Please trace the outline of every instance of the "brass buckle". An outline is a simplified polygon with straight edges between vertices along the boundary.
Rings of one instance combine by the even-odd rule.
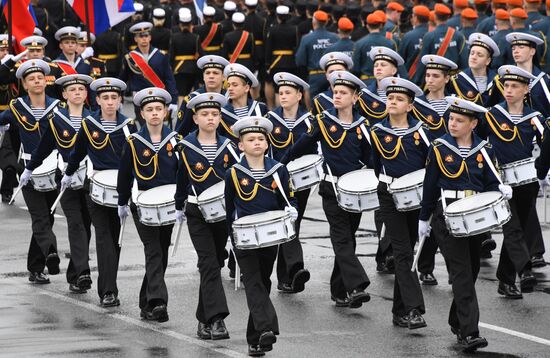
[[[465,197],[467,197],[471,196],[475,194],[475,191],[471,190],[464,190]]]

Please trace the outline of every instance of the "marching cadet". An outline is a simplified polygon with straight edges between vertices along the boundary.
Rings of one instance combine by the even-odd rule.
[[[331,74],[336,71],[350,71],[353,67],[353,62],[350,56],[346,55],[345,53],[335,52],[330,52],[322,56],[319,62],[321,69],[325,72],[327,80]],[[320,115],[323,111],[333,108],[333,89],[331,85],[327,90],[318,94],[318,95],[313,98],[313,106],[311,111],[314,116]]]
[[[118,216],[122,222],[131,212],[135,225],[144,248],[145,262],[145,273],[139,295],[140,315],[143,319],[164,322],[169,319],[167,310],[168,298],[168,293],[164,277],[168,260],[168,251],[174,224],[166,224],[158,226],[148,226],[141,222],[135,202],[129,206],[128,202],[132,195],[132,186],[135,179],[139,193],[162,185],[175,184],[178,165],[178,159],[176,155],[176,145],[177,133],[163,125],[168,106],[173,99],[165,89],[150,87],[137,92],[133,100],[134,104],[141,108],[142,115],[146,123],[139,132],[131,134],[123,148],[117,179],[118,205]]]
[[[226,91],[224,88],[224,69],[229,63],[225,58],[215,55],[205,55],[197,60],[197,67],[202,70],[203,75],[202,82],[205,84],[185,97],[181,105],[178,115],[178,122],[176,126],[176,131],[181,135],[185,137],[193,130],[196,129],[196,125],[193,120],[193,109],[186,106],[191,99],[200,94],[208,92],[211,93],[218,93],[226,96]]]
[[[162,8],[155,8],[153,11],[152,22],[153,20],[153,27],[151,30],[151,46],[157,48],[165,55],[167,55],[170,49],[171,43],[170,44],[171,37],[171,33],[170,29],[166,27],[166,11]]]
[[[310,107],[312,99],[318,94],[328,88],[329,84],[326,79],[324,72],[319,65],[319,61],[327,47],[337,42],[339,38],[336,34],[327,31],[326,27],[329,17],[326,12],[318,10],[313,15],[312,20],[313,32],[303,36],[300,42],[296,56],[296,65],[300,68],[307,70],[308,78],[307,82],[310,85],[309,94],[306,93],[305,104]]]
[[[223,49],[226,57],[230,63],[235,63],[240,64],[248,68],[251,72],[255,73],[257,68],[255,61],[255,44],[254,35],[244,29],[245,15],[240,12],[236,12],[232,15],[233,31],[228,31],[224,36],[223,45]]]
[[[491,11],[492,15],[484,19],[479,21],[477,28],[476,27],[477,32],[485,34],[491,37],[493,37],[497,31],[496,22],[496,16],[498,10],[504,10],[506,13],[506,0],[493,0],[489,3],[491,3]],[[496,43],[496,38],[495,41]]]
[[[222,26],[215,22],[216,9],[211,6],[206,6],[203,11],[204,20],[204,24],[197,26],[193,29],[194,33],[198,34],[200,46],[200,56],[213,55],[223,56],[222,45],[223,45],[224,33]]]
[[[126,85],[123,81],[115,78],[104,77],[93,81],[90,85],[90,89],[96,93],[96,99],[99,110],[84,118],[76,138],[76,142],[69,158],[65,173],[61,181],[61,191],[69,187],[82,161],[87,155],[92,164],[94,171],[100,171],[119,168],[122,150],[126,140],[130,133],[136,131],[132,119],[126,117],[118,111]],[[118,298],[117,277],[120,249],[118,242],[118,237],[120,230],[120,220],[116,208],[100,205],[87,196],[87,203],[92,223],[95,229],[98,270],[98,280],[97,289],[100,300],[100,304],[104,307],[119,306],[120,302]]]
[[[465,9],[469,8],[469,2],[466,0],[453,0],[452,4],[453,10],[453,16],[450,17],[447,21],[447,25],[456,29],[457,31],[461,29],[461,15],[462,13]]]
[[[239,64],[230,63],[224,68],[224,73],[228,86],[227,92],[229,99],[228,103],[222,108],[222,116],[221,125],[218,129],[218,133],[223,136],[231,139],[236,142],[238,141],[238,135],[230,129],[238,120],[246,117],[253,116],[262,117],[266,115],[268,111],[266,106],[263,102],[259,102],[251,98],[250,93],[251,88],[259,87],[259,83],[256,77],[247,67]]]
[[[23,62],[16,72],[16,76],[22,83],[27,95],[13,100],[9,103],[9,109],[0,114],[0,131],[5,131],[4,125],[8,124],[12,127],[18,129],[21,144],[20,157],[25,165],[29,161],[49,123],[49,119],[53,116],[53,111],[59,101],[47,96],[45,92],[46,86],[46,77],[49,73],[50,67],[47,63],[39,59],[34,59]],[[56,237],[52,229],[54,217],[49,211],[57,196],[57,188],[49,191],[37,191],[31,183],[22,187],[22,193],[32,221],[32,235],[28,252],[27,263],[27,268],[29,272],[29,281],[36,284],[46,284],[51,283],[43,268],[47,266],[49,275],[60,274],[59,265],[60,261],[57,251]]]
[[[420,88],[407,80],[395,77],[389,77],[381,81],[381,88],[386,91],[387,99],[386,105],[388,117],[371,127],[371,140],[374,144],[373,153],[373,166],[379,181],[377,190],[380,207],[379,212],[380,218],[386,225],[385,235],[391,242],[395,264],[395,273],[393,303],[392,312],[394,325],[414,329],[425,327],[426,323],[422,316],[425,312],[423,297],[418,277],[411,269],[413,263],[414,247],[417,240],[419,209],[403,212],[398,210],[389,189],[390,184],[396,179],[402,176],[424,168],[429,146],[429,142],[424,131],[425,127],[423,123],[409,116],[413,106],[414,97],[424,94]]]
[[[459,33],[461,35],[467,40],[476,30],[476,24],[479,17],[477,13],[474,9],[468,7],[462,11],[460,16],[461,20],[461,25]],[[465,52],[463,50],[463,55]]]
[[[501,9],[497,9],[495,15],[495,30],[492,35],[489,35],[497,44],[501,53],[506,52],[509,45],[506,39],[506,35],[512,32],[510,21],[510,15],[507,10]],[[496,71],[501,66],[508,63],[505,62],[507,56],[500,56],[495,58],[494,58],[491,64],[491,68]]]
[[[227,32],[233,31],[232,19],[232,15],[237,11],[239,11],[235,2],[231,1],[225,1],[223,5],[224,15],[225,13],[225,19],[221,21],[219,23],[222,28],[224,33],[229,33]]]
[[[297,75],[298,72],[295,60],[295,54],[300,41],[297,25],[290,24],[291,15],[289,13],[289,6],[280,5],[276,7],[277,21],[267,32],[265,39],[265,60],[267,72],[264,89],[268,108],[275,108],[276,98],[273,82],[273,74],[280,72],[287,72]]]
[[[504,87],[505,102],[493,106],[485,116],[485,120],[481,124],[476,131],[482,138],[486,138],[493,146],[496,158],[500,167],[519,165],[526,160],[532,158],[534,138],[540,144],[543,129],[541,124],[544,120],[539,112],[533,110],[524,104],[524,98],[529,92],[529,84],[535,77],[530,73],[516,66],[504,65],[498,71],[500,81]],[[536,181],[524,183],[517,183],[513,188],[513,195],[509,202],[512,215],[510,221],[503,225],[503,234],[504,238],[496,275],[499,280],[498,293],[512,299],[522,298],[522,292],[532,292],[537,280],[530,271],[532,266],[527,241],[527,227],[530,223],[529,217],[535,209],[539,186]],[[521,292],[515,287],[516,273],[519,277]],[[517,170],[525,170],[520,165]]]
[[[455,27],[446,24],[452,11],[445,5],[439,3],[434,6],[436,26],[434,30],[425,34],[422,41],[422,48],[420,52],[420,57],[429,54],[435,54],[446,58],[458,64],[460,69],[462,67],[460,62],[463,49],[465,45],[465,38],[459,34]],[[415,83],[421,83],[425,75],[425,67],[420,63],[415,74],[411,80]]]
[[[221,109],[227,101],[226,97],[218,93],[206,92],[195,96],[186,105],[193,110],[193,119],[197,124],[198,130],[191,133],[179,142],[181,157],[177,175],[177,184],[175,197],[177,221],[182,224],[186,221],[190,237],[198,257],[197,264],[200,274],[200,284],[196,314],[198,322],[197,334],[200,339],[229,339],[229,334],[223,320],[230,314],[221,278],[221,272],[227,253],[225,249],[228,235],[228,227],[224,217],[219,221],[213,222],[207,221],[197,202],[197,196],[218,183],[224,180],[226,170],[239,160],[233,142],[229,139],[217,134],[217,128],[221,119]]]
[[[386,22],[383,29],[386,33],[388,32],[393,35],[400,37],[400,31],[399,27],[401,14],[404,12],[405,8],[403,5],[396,1],[392,1],[387,4],[386,9],[386,16],[388,20]]]
[[[80,31],[77,27],[67,26],[56,31],[55,36],[56,40],[59,41],[59,46],[62,52],[53,62],[57,64],[63,75],[77,74],[77,73],[89,75],[90,71],[90,66],[77,52],[77,40],[80,35]]]
[[[131,17],[131,21],[126,25],[122,31],[123,36],[122,39],[124,46],[125,51],[132,51],[136,49],[137,45],[135,41],[134,36],[129,29],[138,23],[145,21],[144,18],[144,5],[140,3],[136,2],[134,5],[135,13]]]
[[[121,42],[122,38],[120,33],[112,28],[110,28],[96,36],[96,40],[93,45],[94,53],[98,59],[105,61],[105,65],[106,69],[105,74],[106,77],[116,77],[120,72],[122,63],[121,56],[122,58]]]
[[[268,148],[268,136],[274,127],[268,119],[256,116],[239,119],[232,128],[239,137],[239,148],[244,154],[239,163],[233,165],[225,174],[225,195],[226,217],[229,232],[232,232],[232,225],[236,218],[277,210],[285,210],[294,221],[298,217],[296,202],[289,184],[289,173],[284,165],[264,155]],[[235,239],[232,234],[232,240],[237,261],[241,269],[249,311],[249,315],[246,335],[248,346],[248,352],[250,356],[263,356],[267,351],[271,351],[279,331],[277,315],[269,296],[271,289],[271,282],[270,278],[277,253],[277,246],[272,246],[246,250],[239,249],[236,245]]]
[[[399,48],[399,53],[405,61],[404,65],[406,70],[408,71],[408,78],[412,79],[417,69],[420,59],[420,48],[421,50],[423,36],[427,33],[430,11],[428,7],[423,5],[413,6],[411,18],[411,24],[413,25],[413,29],[403,35]]]
[[[485,235],[476,235],[465,237],[456,237],[451,234],[445,224],[443,208],[452,202],[479,192],[494,191],[501,191],[505,200],[511,198],[512,190],[508,185],[499,185],[498,179],[492,169],[493,163],[487,163],[485,157],[493,158],[491,145],[486,141],[479,138],[474,132],[480,116],[487,111],[485,108],[457,97],[446,97],[450,105],[449,133],[433,141],[429,151],[423,187],[423,195],[419,220],[419,238],[428,235],[431,227],[444,235],[437,235],[438,244],[447,264],[453,292],[453,301],[450,309],[448,322],[459,343],[465,352],[473,352],[488,345],[487,340],[479,335],[479,310],[475,288],[475,284],[480,268],[480,247]]]
[[[319,193],[322,198],[323,208],[330,227],[330,236],[335,256],[334,265],[330,281],[331,298],[337,307],[359,308],[364,303],[370,301],[370,295],[365,290],[370,284],[368,277],[355,252],[356,244],[355,234],[359,226],[362,214],[345,211],[338,205],[335,181],[344,174],[360,169],[371,162],[371,150],[367,130],[364,126],[369,122],[354,109],[354,104],[358,99],[358,93],[365,85],[360,79],[348,72],[336,71],[330,75],[329,80],[333,87],[334,95],[334,107],[317,116],[317,121],[313,123],[313,128],[308,135],[303,135],[289,150],[281,162],[286,163],[311,151],[319,141],[324,158],[323,169],[325,173],[319,187]]]
[[[469,36],[468,41],[469,46],[468,67],[451,78],[448,88],[452,94],[455,94],[461,98],[468,100],[480,105],[484,106],[488,103],[489,95],[492,85],[492,81],[496,74],[490,67],[492,60],[500,55],[500,51],[497,44],[489,36],[479,33],[474,33]]]
[[[373,13],[367,16],[367,27],[369,31],[369,34],[355,43],[353,58],[354,67],[353,72],[359,75],[366,85],[371,83],[371,79],[376,78],[374,67],[374,62],[372,59],[373,48],[386,48],[392,51],[397,51],[397,45],[393,40],[386,38],[382,30],[385,19],[378,13]],[[398,65],[401,66],[403,62]]]
[[[270,150],[270,156],[275,160],[280,161],[292,145],[303,135],[309,132],[312,128],[313,116],[300,105],[304,92],[308,89],[309,85],[298,77],[290,73],[280,72],[274,75],[274,82],[278,89],[280,106],[267,113],[267,117],[273,124],[273,131],[269,134]],[[300,226],[311,190],[307,189],[294,192],[298,207],[298,216],[295,222],[296,239],[279,245],[277,265],[278,290],[287,293],[296,293],[304,290],[304,284],[310,279],[310,272],[304,268],[304,262],[302,246],[299,240]],[[308,154],[317,154],[315,148]]]
[[[77,40],[77,48],[76,53],[84,60],[88,63],[90,69],[90,73],[85,74],[95,79],[105,76],[106,72],[106,61],[99,58],[94,57],[94,51],[92,47],[96,40],[95,34],[90,33],[90,41],[87,40],[87,32],[83,31],[79,31],[79,36]]]
[[[151,46],[151,30],[154,25],[149,22],[141,22],[130,27],[130,32],[134,35],[134,39],[137,45],[136,49],[126,54],[121,73],[118,77],[123,81],[128,83],[129,89],[134,92],[139,91],[152,85],[159,88],[165,89],[171,94],[172,102],[169,106],[169,110],[173,120],[177,115],[177,101],[178,95],[175,80],[170,66],[168,57],[162,54],[158,49]],[[141,111],[138,106],[134,106],[135,115],[140,124],[145,125],[141,116]]]
[[[257,13],[258,0],[244,0],[245,10],[244,30],[253,35],[254,43],[254,50],[255,68],[258,72],[258,78],[261,83],[265,83],[266,73],[267,68],[266,67],[265,58],[266,54],[265,49],[265,36],[267,32],[266,19]]]
[[[180,12],[179,17],[179,27],[180,31],[172,33],[171,45],[169,53],[177,89],[179,95],[178,100],[178,107],[181,106],[185,96],[195,87],[199,79],[197,72],[197,60],[199,52],[199,40],[198,35],[192,32],[192,16],[190,12]]]
[[[325,53],[334,52],[341,52],[351,57],[353,56],[353,52],[355,44],[351,39],[351,33],[354,28],[353,22],[346,17],[342,17],[337,21],[338,31],[338,35],[340,39],[333,45],[329,46],[325,51]]]
[[[47,157],[56,149],[61,157],[63,168],[68,161],[70,153],[75,145],[77,134],[80,129],[83,118],[87,117],[90,113],[84,106],[87,96],[87,87],[93,81],[90,76],[78,74],[64,76],[56,80],[56,84],[63,88],[63,97],[66,102],[59,105],[53,112],[54,116],[49,119],[49,125],[46,129],[38,145],[20,178],[20,182],[24,185],[29,181],[33,170],[40,166]],[[92,282],[90,274],[89,259],[89,243],[91,236],[91,221],[86,202],[86,198],[89,189],[83,187],[86,177],[85,168],[83,173],[78,174],[81,187],[70,187],[66,190],[61,198],[60,203],[67,220],[68,236],[71,255],[65,278],[69,284],[69,290],[74,293],[86,293],[91,287]]]

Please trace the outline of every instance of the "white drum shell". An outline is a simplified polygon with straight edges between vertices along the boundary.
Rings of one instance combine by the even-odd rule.
[[[222,221],[226,219],[225,202],[224,193],[225,183],[226,182],[222,181],[212,186],[200,194],[197,199],[197,204],[206,222],[211,223]]]
[[[238,249],[255,249],[265,247],[273,246],[293,240],[296,236],[294,227],[294,223],[289,214],[283,211],[271,211],[265,213],[250,215],[235,220],[232,226],[235,245]]]
[[[90,198],[96,203],[103,206],[116,208],[118,205],[118,193],[116,189],[116,185],[118,173],[118,170],[109,170],[97,171],[91,178],[90,189]]]
[[[511,217],[511,213],[508,201],[503,199],[502,195],[498,192],[485,192],[468,197],[454,202],[448,205],[444,214],[447,227],[452,235],[456,237],[472,236],[484,233],[490,231],[503,225],[509,221]],[[468,200],[474,202],[478,200],[483,196],[487,197],[492,194],[496,199],[489,204],[473,209],[461,211],[454,210]]]
[[[169,184],[150,189],[139,194],[136,200],[136,205],[138,210],[139,221],[143,224],[149,226],[161,226],[173,224],[176,222],[176,213],[174,196],[176,189],[176,184]]]
[[[502,165],[501,164],[500,170],[502,174],[503,183],[509,185],[513,187],[535,182],[537,181],[537,175],[535,167],[535,158],[530,158],[518,161]]]
[[[81,189],[84,185],[85,179],[86,181],[86,176],[87,170],[86,161],[83,161],[77,171],[73,174],[72,179],[70,186],[71,189],[76,190]]]
[[[323,162],[323,158],[316,154],[312,154],[308,155],[305,155],[295,160],[288,163],[287,166],[294,191],[301,191],[309,189],[318,184],[322,180],[323,174],[322,164]]]
[[[40,192],[44,192],[53,191],[57,189],[57,184],[55,180],[56,172],[58,164],[57,163],[57,150],[54,150],[43,162],[40,166],[35,169],[32,174],[30,180],[35,190]]]
[[[423,181],[425,173],[425,169],[422,169],[403,176],[393,181],[389,187],[391,193],[397,210],[404,212],[420,209],[421,205],[423,186]]]
[[[376,177],[373,170],[369,169],[360,169],[341,176],[336,185],[337,189],[337,197],[338,205],[345,211],[357,213],[374,210],[379,208],[379,204],[377,192],[378,179]]]

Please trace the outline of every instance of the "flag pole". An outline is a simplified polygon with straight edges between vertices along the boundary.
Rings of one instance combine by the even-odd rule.
[[[88,6],[89,2],[89,0],[84,0],[85,4],[86,31],[87,37],[87,47],[90,47],[91,45],[90,30],[90,25],[89,10]]]
[[[7,4],[8,8],[8,50],[10,54],[14,54],[14,45],[12,39],[13,34],[12,23],[12,0],[8,0]]]

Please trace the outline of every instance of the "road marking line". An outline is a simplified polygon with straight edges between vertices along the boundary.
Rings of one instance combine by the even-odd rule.
[[[124,315],[119,313],[109,313],[110,311],[92,304],[68,297],[61,294],[44,289],[42,289],[39,293],[86,309],[97,313],[108,314],[108,316],[133,325],[156,332],[175,339],[191,344],[234,358],[243,358],[248,356],[228,348],[220,347],[219,346],[215,347],[211,343],[167,329],[161,328],[153,325]],[[219,344],[218,340],[215,344]]]
[[[479,322],[479,326],[485,328],[492,330],[510,335],[527,340],[545,345],[550,346],[550,340],[531,335],[521,332],[494,325],[482,322]]]

